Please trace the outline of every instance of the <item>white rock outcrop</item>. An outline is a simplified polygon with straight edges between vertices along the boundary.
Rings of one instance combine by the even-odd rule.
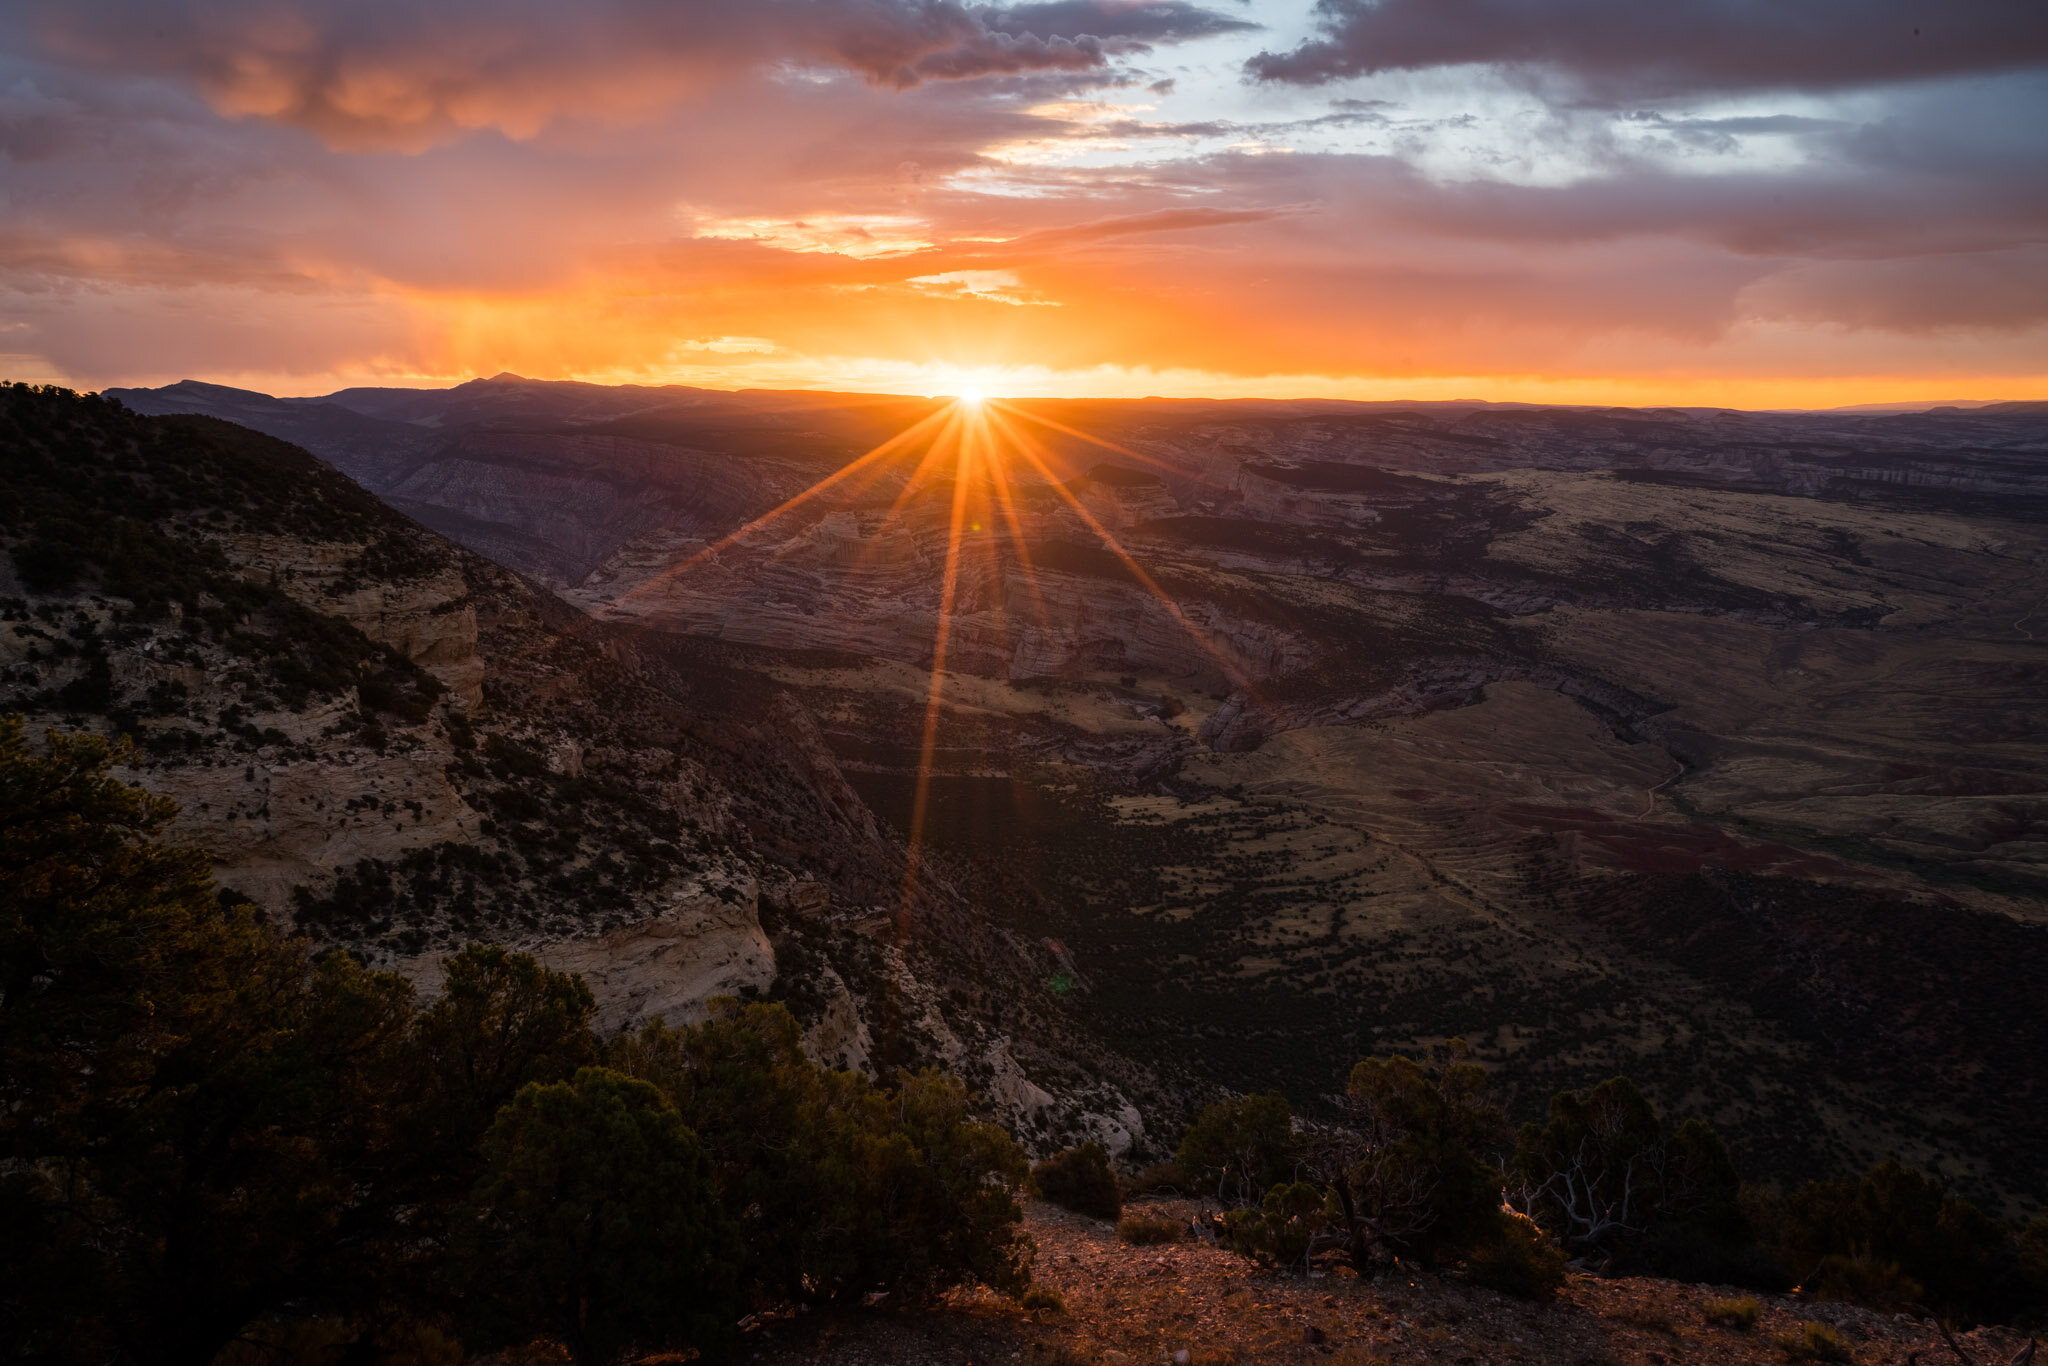
[[[678,891],[669,911],[603,934],[557,940],[530,950],[551,970],[580,975],[596,996],[598,1031],[607,1034],[659,1016],[674,1025],[702,1021],[711,998],[738,994],[745,988],[765,990],[774,983],[776,968],[773,950],[759,923],[757,893],[753,886],[721,889],[694,883]],[[395,965],[428,997],[439,992],[443,979],[442,950],[402,960]]]

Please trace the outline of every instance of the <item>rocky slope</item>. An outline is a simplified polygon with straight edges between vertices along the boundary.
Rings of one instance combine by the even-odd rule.
[[[1537,1105],[1549,1090],[1628,1070],[1669,1110],[1702,1113],[1731,1135],[1747,1171],[1790,1180],[1900,1152],[2016,1214],[2047,1200],[2048,1149],[2028,1114],[2048,1050],[2037,985],[2048,973],[2048,682],[2042,570],[2048,551],[2048,416],[2030,406],[1894,415],[1544,409],[1485,404],[1039,403],[1005,405],[988,468],[904,451],[834,479],[879,442],[946,409],[932,403],[542,384],[502,377],[436,392],[360,391],[293,401],[187,385],[124,397],[148,411],[211,411],[291,435],[470,546],[546,575],[600,636],[686,678],[716,672],[732,706],[779,689],[799,698],[839,770],[891,827],[910,821],[955,511],[961,545],[932,752],[935,863],[1005,932],[1056,957],[1057,1012],[1155,1072],[1129,1095],[1157,1131],[1214,1088],[1282,1085],[1311,1108],[1355,1058],[1463,1033]],[[730,545],[721,540],[826,479],[827,489]]]
[[[1028,1138],[1137,1137],[1111,1061],[1034,1004],[1033,985],[1056,965],[1045,949],[987,926],[953,887],[928,876],[905,899],[903,851],[846,784],[808,713],[791,697],[738,686],[714,660],[681,670],[644,658],[516,576],[408,521],[295,447],[210,419],[142,419],[97,399],[18,387],[0,391],[0,708],[27,713],[33,728],[82,727],[135,737],[125,774],[182,804],[174,836],[210,850],[224,886],[296,929],[435,986],[440,954],[472,939],[510,943],[587,977],[612,1028],[657,1014],[689,1019],[715,994],[774,997],[793,1005],[822,1057],[868,1068],[939,1062],[971,1076]]]
[[[803,395],[735,395],[714,391],[538,383],[502,376],[445,391],[357,389],[317,399],[287,399],[191,381],[152,391],[112,390],[110,394],[141,414],[207,414],[273,435],[317,454],[406,514],[493,560],[548,582],[573,584],[634,537],[659,529],[710,531],[763,510],[821,476],[833,460],[885,436],[902,405],[850,415]]]

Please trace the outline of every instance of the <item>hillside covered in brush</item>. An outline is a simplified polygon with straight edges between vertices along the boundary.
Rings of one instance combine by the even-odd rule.
[[[846,784],[801,705],[737,678],[716,657],[649,659],[524,580],[422,528],[301,449],[215,419],[139,417],[99,397],[21,386],[0,390],[0,613],[0,710],[23,714],[33,735],[55,727],[133,738],[120,772],[179,804],[171,837],[208,850],[225,894],[252,901],[278,924],[434,987],[443,955],[476,940],[527,948],[589,980],[608,1029],[662,1014],[679,1023],[720,993],[788,1001],[818,1056],[867,1068],[941,1060],[975,1081],[1024,1132],[1126,1135],[1136,1118],[1094,1049],[1076,1041],[1039,985],[1057,964],[1042,946],[986,927],[952,886],[928,879],[904,898],[902,850]]]

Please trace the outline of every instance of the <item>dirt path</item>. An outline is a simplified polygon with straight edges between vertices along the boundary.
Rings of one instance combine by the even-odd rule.
[[[1646,803],[1644,809],[1633,818],[1637,821],[1647,819],[1656,812],[1656,793],[1685,775],[1686,770],[1682,764],[1678,770],[1649,788],[1646,793]]]
[[[963,1294],[930,1314],[799,1315],[748,1334],[749,1366],[996,1366],[1165,1366],[1178,1360],[1197,1366],[1322,1366],[1400,1366],[1404,1364],[1554,1366],[1784,1365],[1777,1339],[1813,1321],[1834,1327],[1852,1348],[1857,1366],[1935,1362],[1948,1354],[1931,1325],[1851,1307],[1760,1297],[1755,1327],[1744,1331],[1708,1320],[1707,1303],[1743,1292],[1667,1281],[1574,1276],[1554,1303],[1529,1304],[1426,1273],[1361,1280],[1345,1267],[1309,1277],[1268,1272],[1204,1242],[1134,1247],[1118,1242],[1111,1225],[1034,1203],[1027,1224],[1038,1248],[1038,1281],[1060,1293],[1066,1310],[1029,1314],[986,1292]],[[2007,1362],[2024,1340],[2002,1329],[1965,1335],[1961,1344],[1982,1362]],[[1194,1206],[1171,1201],[1145,1207],[1147,1212],[1184,1221]]]
[[[2027,614],[2016,620],[2013,625],[2013,629],[2020,632],[2026,640],[2031,641],[2035,639],[2034,633],[2024,629],[2024,624],[2039,614],[2044,601],[2048,601],[2048,594],[2037,599]]]

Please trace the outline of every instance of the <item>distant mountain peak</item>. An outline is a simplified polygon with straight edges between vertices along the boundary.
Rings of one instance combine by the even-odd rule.
[[[246,399],[253,398],[273,402],[277,401],[273,396],[257,391],[187,378],[163,387],[159,393],[204,394],[219,396],[231,395]]]
[[[106,397],[119,401],[138,412],[153,413],[206,411],[233,412],[247,421],[258,411],[271,412],[288,407],[290,402],[261,392],[187,378],[157,389],[108,388],[104,392]]]

